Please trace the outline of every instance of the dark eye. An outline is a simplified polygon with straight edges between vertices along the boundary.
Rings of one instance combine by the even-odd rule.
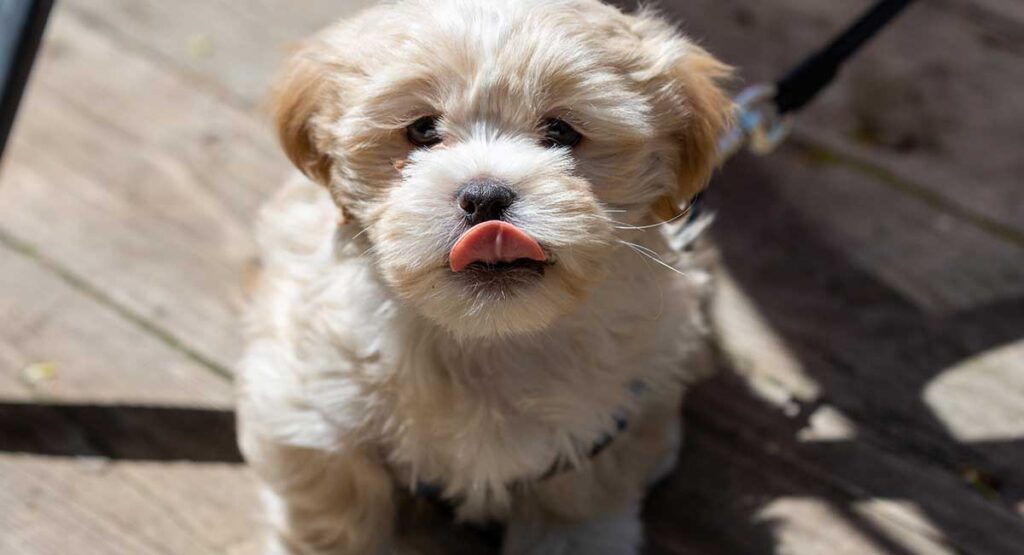
[[[555,118],[545,121],[544,132],[544,142],[547,146],[554,147],[574,147],[582,140],[582,135],[569,124],[563,120]]]
[[[416,120],[406,128],[406,134],[409,141],[414,145],[421,147],[429,147],[437,144],[441,142],[441,136],[437,129],[438,120],[438,116],[425,116]]]

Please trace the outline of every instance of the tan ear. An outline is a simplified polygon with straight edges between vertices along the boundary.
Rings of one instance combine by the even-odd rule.
[[[304,46],[288,60],[271,93],[271,104],[279,141],[291,162],[310,179],[326,185],[329,179],[330,160],[318,143],[314,122],[324,105],[328,91],[328,73],[325,65],[315,58],[317,45],[312,43]]]
[[[692,198],[706,186],[718,163],[718,141],[732,123],[734,112],[733,103],[721,84],[732,76],[732,68],[716,59],[703,48],[690,43],[686,52],[674,67],[671,76],[679,85],[686,104],[686,120],[679,136],[681,151],[680,156],[678,201],[687,201]]]
[[[667,23],[648,10],[641,13],[637,20],[637,30],[643,46],[657,91],[656,96],[666,129],[676,140],[678,146],[675,169],[679,185],[672,191],[652,204],[651,210],[660,220],[668,220],[678,216],[682,207],[707,185],[718,162],[718,140],[732,123],[734,112],[733,103],[722,86],[732,75],[732,68],[716,59],[704,49],[683,38]]]

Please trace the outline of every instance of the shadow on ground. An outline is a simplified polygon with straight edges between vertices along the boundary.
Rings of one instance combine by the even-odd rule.
[[[116,460],[151,461],[175,461],[241,463],[242,459],[235,442],[234,414],[230,411],[189,408],[142,406],[24,403],[0,402],[0,451],[67,457],[98,457]]]
[[[821,397],[792,417],[753,395],[743,380],[727,369],[691,392],[686,409],[687,445],[678,472],[652,495],[647,507],[652,553],[778,553],[777,531],[761,511],[779,497],[821,500],[881,553],[911,553],[864,517],[853,505],[870,498],[909,502],[919,509],[953,549],[981,553],[1006,553],[1017,538],[979,537],[968,523],[970,508],[929,486],[934,483],[950,484],[971,502],[992,504],[1009,519],[1019,519],[1012,506],[1024,500],[1024,489],[1019,462],[1024,460],[1024,440],[968,444],[956,441],[923,401],[924,387],[942,371],[971,356],[1024,337],[1024,299],[1012,299],[941,318],[927,315],[817,239],[820,234],[782,199],[758,159],[744,157],[734,160],[712,189],[709,200],[720,216],[713,233],[724,263],[743,291],[820,388]],[[816,408],[824,403],[836,408],[857,423],[857,441],[800,442],[797,435]],[[972,471],[973,481],[960,478]]]

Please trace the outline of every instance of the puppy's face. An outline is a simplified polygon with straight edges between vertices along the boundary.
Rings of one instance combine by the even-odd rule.
[[[629,16],[593,0],[432,0],[381,6],[324,31],[290,61],[277,92],[277,123],[284,148],[299,168],[329,188],[347,224],[358,227],[380,274],[397,294],[426,316],[461,338],[536,332],[575,307],[609,271],[623,223],[650,223],[654,207],[675,206],[702,188],[712,168],[716,142],[732,107],[715,82],[727,69],[652,15]]]

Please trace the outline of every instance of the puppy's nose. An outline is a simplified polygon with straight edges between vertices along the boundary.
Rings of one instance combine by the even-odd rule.
[[[468,223],[474,225],[487,221],[500,219],[515,199],[515,193],[502,182],[494,179],[485,178],[471,180],[465,184],[457,191],[456,196],[457,201],[464,212]]]

